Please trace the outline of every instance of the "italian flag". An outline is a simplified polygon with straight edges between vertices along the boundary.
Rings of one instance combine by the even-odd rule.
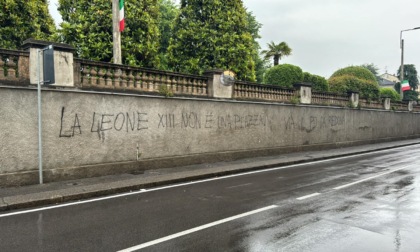
[[[122,32],[124,30],[125,26],[124,8],[124,0],[119,0],[119,24],[120,32]]]
[[[410,86],[408,80],[403,80],[402,82],[401,89],[404,93],[404,91],[408,91],[410,90]]]

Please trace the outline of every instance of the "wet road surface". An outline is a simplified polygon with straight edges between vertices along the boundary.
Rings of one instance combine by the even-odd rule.
[[[210,180],[147,190],[109,199],[32,212],[0,216],[0,251],[192,251],[398,251],[420,251],[420,145],[385,151],[274,169]]]

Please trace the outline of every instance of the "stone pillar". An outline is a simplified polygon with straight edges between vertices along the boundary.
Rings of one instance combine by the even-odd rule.
[[[359,106],[359,93],[355,91],[350,91],[348,92],[349,98],[349,102],[352,106],[353,107],[355,108]]]
[[[300,101],[301,104],[311,104],[312,92],[312,87],[311,89],[312,84],[310,83],[296,83],[295,82],[294,87],[297,91],[298,89]]]
[[[408,104],[408,111],[411,112],[413,111],[413,107],[415,103],[415,101],[409,101]]]
[[[387,97],[386,98],[385,96],[383,105],[385,110],[390,110],[391,108],[391,98]]]
[[[73,52],[76,50],[71,46],[66,44],[30,39],[23,41],[22,49],[30,52],[29,63],[29,74],[30,84],[38,84],[38,49],[43,49],[49,45],[53,45],[54,49],[54,62],[55,78],[55,82],[54,86],[61,86],[74,87],[74,69]],[[43,81],[43,61],[42,54],[40,54],[40,80]]]
[[[219,98],[232,99],[233,95],[233,85],[229,86],[225,85],[222,84],[221,78],[224,71],[220,69],[213,69],[215,70],[210,70],[205,72],[204,75],[208,77],[208,96],[214,98]]]

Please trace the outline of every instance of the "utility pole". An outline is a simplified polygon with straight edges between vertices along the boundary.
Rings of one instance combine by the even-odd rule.
[[[404,40],[402,39],[400,40],[401,46],[400,44],[401,50],[401,58],[400,75],[400,97],[402,101],[404,96],[402,89],[402,85],[404,78]]]
[[[112,0],[112,13],[113,33],[113,54],[114,64],[122,64],[121,43],[121,33],[119,29],[119,0]]]

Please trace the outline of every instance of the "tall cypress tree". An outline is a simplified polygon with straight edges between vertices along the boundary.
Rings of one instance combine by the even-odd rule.
[[[112,2],[108,0],[59,0],[59,7],[58,9],[62,16],[63,21],[60,32],[60,41],[73,45],[76,49],[77,55],[82,58],[102,61],[111,62],[113,57],[112,22]],[[123,63],[130,65],[150,67],[159,67],[159,61],[158,53],[159,47],[159,36],[158,21],[159,11],[158,0],[132,0],[130,1],[125,1],[125,30],[121,33],[122,43],[121,41]]]
[[[253,39],[248,28],[246,11],[241,0],[181,0],[181,5],[180,14],[176,20],[172,39],[169,48],[170,67],[176,71],[198,74],[209,69],[216,68],[229,69],[237,73],[238,79],[255,81],[255,68],[253,59],[254,51]]]
[[[3,0],[0,6],[0,48],[14,49],[19,48],[24,40],[31,38],[46,40],[51,39],[51,37],[55,32],[55,26],[52,18],[48,10],[48,4],[46,0],[9,0],[5,1]]]

